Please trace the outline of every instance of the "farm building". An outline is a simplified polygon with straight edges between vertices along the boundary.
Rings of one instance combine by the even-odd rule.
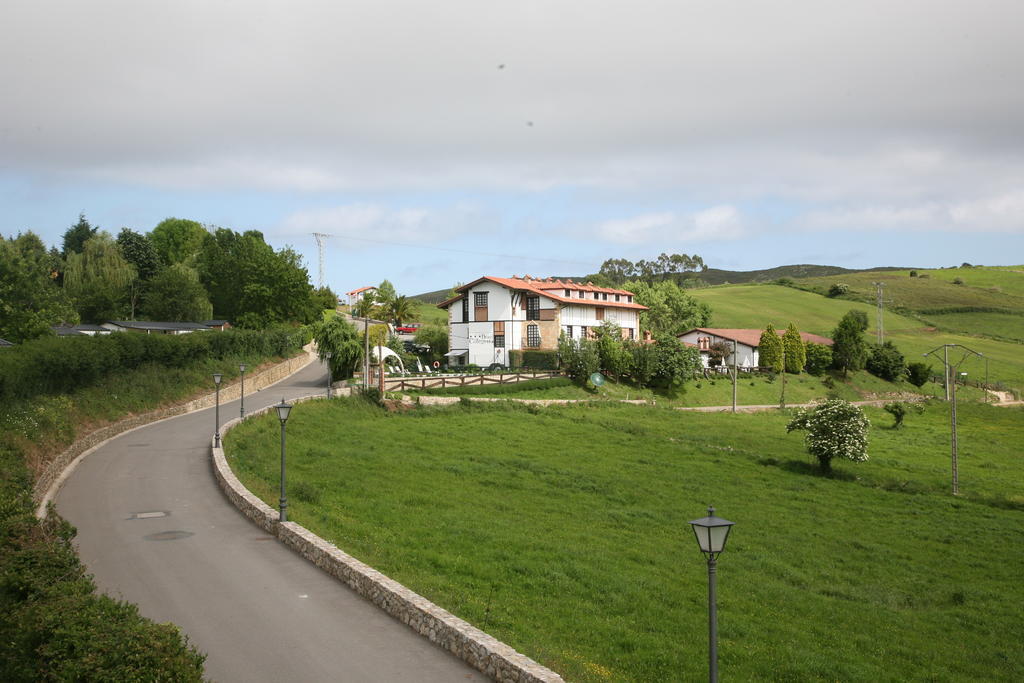
[[[758,349],[762,330],[756,329],[712,328],[694,328],[678,336],[682,343],[699,348],[704,368],[710,367],[711,346],[719,342],[725,342],[731,350],[735,341],[737,367],[741,369],[754,369],[760,366]],[[805,344],[809,342],[831,346],[834,342],[828,338],[804,332],[799,333]],[[732,366],[734,360],[730,352],[724,359],[724,365]],[[780,337],[784,334],[785,330],[776,330]]]

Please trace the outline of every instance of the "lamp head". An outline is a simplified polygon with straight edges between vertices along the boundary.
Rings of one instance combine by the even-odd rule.
[[[714,508],[709,505],[708,516],[690,522],[702,553],[712,559],[724,550],[728,535],[734,523],[714,515]]]
[[[292,405],[285,402],[284,398],[282,398],[281,403],[276,405],[275,407],[278,413],[279,419],[283,425],[287,421]]]
[[[246,364],[243,363],[239,365],[240,372],[244,373],[246,369]]]
[[[220,373],[214,373],[213,376],[214,383],[219,386],[221,383],[223,375]]]

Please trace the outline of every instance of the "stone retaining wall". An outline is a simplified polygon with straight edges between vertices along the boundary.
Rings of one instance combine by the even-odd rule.
[[[416,399],[421,406],[444,406],[458,403],[462,400],[481,402],[494,402],[509,401],[531,405],[545,406],[556,405],[565,405],[578,403],[609,402],[602,399],[531,399],[482,397],[456,397],[434,396],[420,396]],[[648,405],[649,401],[642,399],[635,399],[631,400],[621,399],[617,403],[640,405]]]
[[[216,403],[216,391],[188,402],[136,415],[129,416],[94,431],[78,439],[49,463],[44,471],[37,477],[33,489],[33,500],[38,504],[36,513],[39,518],[45,517],[47,504],[52,501],[60,487],[78,461],[107,441],[126,432],[160,420],[211,407]],[[276,364],[246,378],[246,394],[257,391],[275,383],[311,363],[316,357],[311,344],[304,347],[305,353]],[[227,402],[237,399],[242,391],[240,381],[220,389],[221,402]]]
[[[564,681],[559,675],[522,654],[349,555],[295,522],[279,522],[279,512],[260,500],[245,488],[230,469],[222,450],[211,441],[212,463],[216,479],[227,497],[252,521],[321,569],[347,585],[351,589],[418,633],[497,681],[512,681],[518,683],[555,683]],[[222,427],[222,437],[242,420],[237,418]],[[268,406],[245,417],[247,419],[273,410],[275,406]],[[323,399],[322,394],[293,400],[293,404],[301,401]]]

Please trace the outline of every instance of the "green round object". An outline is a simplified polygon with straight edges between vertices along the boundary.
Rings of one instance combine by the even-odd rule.
[[[589,378],[592,383],[596,386],[601,386],[605,382],[605,378],[601,373],[595,372]]]

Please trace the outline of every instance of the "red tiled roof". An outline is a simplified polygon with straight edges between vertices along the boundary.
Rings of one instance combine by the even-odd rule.
[[[617,294],[633,297],[633,293],[627,290],[599,287],[588,283],[584,285],[552,278],[536,279],[525,276],[521,278],[504,278],[492,276],[483,276],[477,280],[457,288],[460,294],[436,305],[440,308],[445,308],[462,298],[467,290],[483,281],[491,281],[511,289],[528,291],[561,303],[616,308],[622,308],[640,311],[648,308],[635,302],[575,298],[564,296],[564,291],[577,292]],[[561,290],[557,294],[553,290]]]
[[[747,345],[751,347],[758,347],[763,330],[755,329],[729,328],[693,328],[682,335],[695,331],[699,331]],[[805,343],[809,342],[832,346],[833,340],[822,336],[804,332],[800,332],[801,338]],[[775,330],[780,337],[784,335],[785,330]]]
[[[357,294],[364,291],[371,290],[371,289],[376,290],[377,288],[373,286],[365,286],[356,289],[347,293],[349,295]]]

